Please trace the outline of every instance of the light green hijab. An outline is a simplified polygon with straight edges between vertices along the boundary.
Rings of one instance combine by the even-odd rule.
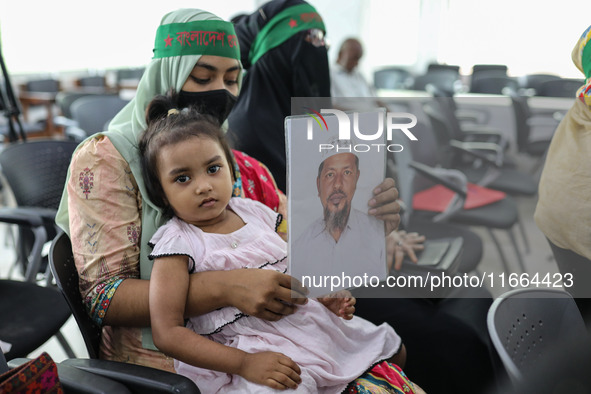
[[[195,65],[202,55],[213,55],[241,59],[233,25],[208,12],[197,9],[179,9],[164,16],[157,31],[153,59],[148,65],[138,85],[135,97],[113,118],[108,127],[108,131],[91,136],[79,145],[83,145],[86,141],[99,135],[106,135],[129,165],[142,196],[142,225],[140,249],[140,277],[145,280],[150,278],[152,263],[148,258],[149,252],[147,246],[154,233],[165,221],[161,211],[148,199],[142,176],[138,147],[139,137],[146,128],[145,112],[149,103],[156,95],[165,94],[171,89],[177,92],[181,89]],[[59,227],[69,234],[68,196],[65,188],[55,220]],[[143,334],[145,347],[150,347],[151,338],[147,343]]]

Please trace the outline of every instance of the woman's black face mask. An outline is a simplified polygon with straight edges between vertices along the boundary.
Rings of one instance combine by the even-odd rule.
[[[217,89],[219,90],[214,90],[199,92],[190,92],[182,90],[179,92],[178,99],[178,104],[179,108],[194,107],[200,112],[215,117],[220,122],[220,126],[226,120],[238,98],[225,89]]]

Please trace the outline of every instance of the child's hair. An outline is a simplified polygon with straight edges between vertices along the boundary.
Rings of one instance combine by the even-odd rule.
[[[181,110],[177,107],[177,95],[171,91],[168,95],[157,95],[149,104],[146,111],[146,120],[148,127],[141,135],[139,143],[139,148],[141,160],[142,174],[149,199],[167,215],[172,216],[172,211],[166,202],[165,195],[158,176],[157,155],[161,148],[184,141],[192,137],[209,138],[219,143],[224,153],[229,166],[233,182],[236,178],[234,159],[219,123],[213,116],[202,114],[195,108],[185,108]]]

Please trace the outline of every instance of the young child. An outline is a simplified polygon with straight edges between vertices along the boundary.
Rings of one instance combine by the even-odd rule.
[[[174,358],[176,371],[194,380],[203,392],[250,393],[289,389],[307,393],[339,393],[346,389],[352,393],[364,390],[371,392],[414,392],[414,386],[397,366],[383,360],[404,364],[405,352],[400,338],[388,324],[377,326],[353,315],[355,301],[353,297],[310,299],[293,314],[273,322],[245,315],[235,308],[221,305],[219,309],[190,318],[185,325],[185,302],[189,289],[189,274],[200,271],[245,268],[287,271],[286,242],[275,232],[282,217],[259,202],[242,198],[231,198],[234,173],[233,159],[220,127],[215,120],[192,109],[175,110],[175,96],[157,96],[147,109],[148,128],[140,140],[143,174],[150,200],[172,219],[158,230],[152,239],[154,265],[150,282],[150,311],[154,342],[161,351]]]

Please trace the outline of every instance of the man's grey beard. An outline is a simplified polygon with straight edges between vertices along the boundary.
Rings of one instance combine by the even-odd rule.
[[[328,209],[328,204],[324,209],[324,216],[325,226],[328,231],[331,232],[335,230],[343,231],[348,221],[349,211],[350,209],[348,201],[342,209],[336,212],[333,212]]]

